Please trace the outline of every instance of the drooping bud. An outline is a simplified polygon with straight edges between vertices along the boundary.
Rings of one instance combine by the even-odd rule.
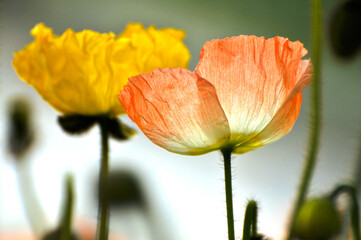
[[[330,40],[331,46],[336,54],[340,57],[346,59],[350,59],[356,55],[361,46],[361,0],[348,0],[342,2],[335,10],[330,21]]]
[[[66,115],[62,116],[58,116],[58,122],[62,129],[66,132],[70,134],[81,134],[89,130],[96,123],[97,119],[97,117],[90,116],[76,115]]]
[[[340,231],[341,226],[339,213],[337,211],[331,200],[328,198],[316,198],[307,201],[301,208],[298,214],[295,222],[294,233],[295,237],[304,240],[312,240],[329,239]]]
[[[117,140],[123,141],[121,140],[127,140],[131,138],[136,135],[137,132],[133,129],[121,122],[119,119],[115,118],[113,119],[108,119],[107,123],[108,125],[108,130],[110,134],[111,137]]]
[[[98,122],[105,119],[106,120],[107,128],[111,137],[117,140],[127,140],[133,137],[137,132],[133,129],[122,123],[119,119],[115,118],[111,118],[99,115],[92,116],[78,115],[66,115],[58,117],[58,122],[62,129],[66,132],[70,134],[83,134],[89,130]]]
[[[31,146],[33,142],[34,138],[34,134],[31,121],[31,112],[30,107],[27,101],[19,98],[14,100],[10,103],[9,110],[9,115],[8,122],[9,126],[8,135],[8,146],[9,152],[15,156],[19,159],[24,155]]]
[[[107,179],[105,188],[109,203],[113,207],[118,207],[120,208],[129,205],[137,205],[141,207],[145,207],[145,203],[144,194],[141,187],[138,179],[136,175],[132,172],[125,170],[119,169],[110,171]],[[98,191],[96,191],[97,195],[98,197]]]

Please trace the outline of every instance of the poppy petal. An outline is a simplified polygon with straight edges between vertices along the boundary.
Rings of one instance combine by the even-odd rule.
[[[200,61],[196,68],[196,73],[211,83],[215,86],[220,103],[228,119],[231,131],[231,143],[238,146],[244,145],[252,139],[254,139],[275,118],[275,116],[286,103],[310,83],[310,79],[306,73],[310,62],[300,60],[308,52],[299,41],[292,42],[285,38],[277,37],[267,40],[263,37],[249,36],[239,36],[220,40],[213,40],[205,44],[200,55]],[[295,119],[293,115],[283,117],[293,119],[292,126]],[[295,111],[297,118],[298,110]],[[252,149],[251,145],[247,145]]]
[[[243,143],[238,145],[234,150],[233,153],[239,154],[244,153],[274,142],[278,140],[287,134],[292,128],[299,114],[301,106],[302,100],[302,95],[301,91],[312,82],[312,66],[310,60],[303,60],[299,67],[298,76],[298,80],[293,91],[289,95],[282,106],[278,111],[273,118],[262,131],[248,140]]]
[[[31,32],[35,39],[23,49],[14,54],[13,65],[20,78],[34,87],[43,98],[64,115],[108,115],[112,118],[125,112],[115,97],[127,82],[129,77],[158,68],[173,67],[187,67],[191,55],[182,40],[186,32],[170,28],[156,29],[153,25],[147,30],[140,24],[129,24],[119,37],[112,33],[100,33],[90,30],[84,30],[80,32],[75,32],[71,29],[66,30],[61,36],[55,35],[51,29],[42,24],[37,24]]]
[[[228,122],[218,100],[215,89],[213,85],[189,70],[178,68],[176,69],[158,69],[147,74],[143,74],[130,78],[128,83],[118,97],[128,115],[139,127],[148,138],[156,144],[172,152],[188,155],[197,155],[202,154],[219,149],[227,143],[230,134]]]
[[[278,140],[287,134],[292,128],[298,116],[300,110],[302,99],[302,93],[298,93],[298,94],[288,101],[284,105],[278,112],[274,117],[262,131],[248,140],[236,146],[233,153],[238,154],[242,154],[249,151],[254,150],[265,145],[272,143]]]

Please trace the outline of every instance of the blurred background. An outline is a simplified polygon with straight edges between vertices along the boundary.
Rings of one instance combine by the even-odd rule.
[[[185,41],[192,55],[190,70],[194,69],[199,59],[199,53],[204,43],[208,40],[243,34],[269,37],[284,36],[293,41],[299,40],[310,50],[310,1],[266,0],[111,0],[98,1],[94,0],[3,0],[1,6],[0,137],[0,232],[30,230],[20,198],[14,164],[6,150],[7,116],[8,103],[16,96],[25,97],[32,106],[36,133],[36,142],[28,158],[36,192],[51,224],[55,224],[60,214],[65,173],[74,173],[76,193],[75,218],[90,225],[96,222],[97,211],[95,193],[100,154],[100,135],[97,127],[85,134],[73,137],[63,132],[57,124],[58,113],[39,96],[32,87],[28,86],[18,78],[12,67],[13,52],[18,51],[33,40],[28,31],[40,21],[52,28],[60,36],[68,27],[78,31],[89,29],[101,32],[120,33],[128,22],[141,22],[147,27],[154,23],[158,28],[171,27],[185,30],[187,34]],[[148,239],[173,240],[226,239],[227,233],[222,160],[218,152],[195,157],[177,155],[153,145],[140,131],[137,137],[127,142],[110,141],[110,165],[113,170],[120,169],[129,173],[137,179],[144,203],[114,209],[111,214],[111,234],[130,240],[144,240]],[[256,151],[232,157],[236,235],[241,236],[246,201],[252,198],[260,202],[259,231],[275,239],[280,239],[284,234],[299,180],[307,145],[309,112],[309,88],[304,91],[304,100],[300,115],[292,132],[279,141]],[[322,143],[319,160],[312,183],[310,194],[315,195],[325,193],[333,188],[336,183],[350,180],[353,175],[359,143],[361,116],[361,55],[351,61],[339,60],[331,51],[327,36],[327,27],[331,13],[340,0],[326,0],[324,4],[325,39],[323,53],[323,120]],[[137,128],[126,116],[121,116],[122,121]]]

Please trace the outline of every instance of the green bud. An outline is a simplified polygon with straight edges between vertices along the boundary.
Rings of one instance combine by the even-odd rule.
[[[325,240],[330,238],[339,232],[341,227],[340,218],[339,214],[335,208],[331,200],[327,198],[316,198],[307,201],[301,208],[298,214],[295,222],[294,233],[295,237],[304,240]]]
[[[9,110],[9,117],[8,121],[9,126],[8,135],[8,148],[10,153],[19,158],[25,154],[32,144],[34,139],[34,135],[31,123],[31,112],[30,107],[25,99],[16,99],[10,103]]]

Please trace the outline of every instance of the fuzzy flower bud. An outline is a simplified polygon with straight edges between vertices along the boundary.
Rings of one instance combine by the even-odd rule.
[[[341,224],[339,214],[335,208],[331,200],[327,198],[316,198],[307,201],[301,208],[296,219],[294,231],[296,237],[303,240],[313,240],[328,239],[339,232]]]
[[[25,154],[32,144],[34,139],[34,133],[31,124],[31,111],[29,105],[26,100],[22,99],[16,99],[11,102],[9,107],[8,124],[9,124],[8,131],[8,149],[11,154],[19,158]]]

